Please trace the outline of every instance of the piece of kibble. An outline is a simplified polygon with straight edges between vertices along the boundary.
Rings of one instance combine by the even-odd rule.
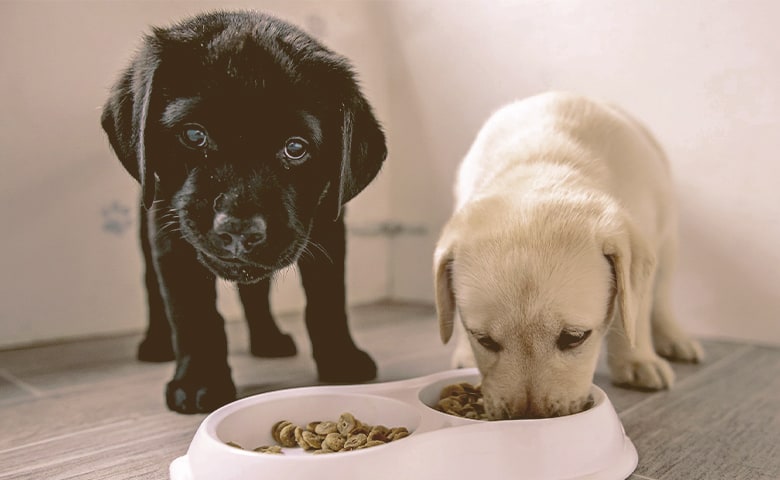
[[[272,428],[272,437],[277,443],[281,443],[281,430],[286,426],[292,423],[286,420],[282,420],[274,424]]]
[[[440,400],[442,400],[451,397],[461,395],[467,392],[465,390],[461,384],[453,384],[444,387],[441,391],[440,396]]]
[[[353,432],[358,426],[358,422],[351,413],[343,413],[340,417],[337,426],[338,432],[343,435],[347,435]]]
[[[458,399],[454,397],[447,397],[440,400],[437,404],[437,406],[440,410],[445,411],[452,410],[456,411],[461,409],[462,405]]]
[[[448,385],[442,388],[440,395],[440,399],[434,407],[441,412],[460,417],[477,420],[488,420],[484,407],[484,402],[480,385],[475,386],[466,382],[462,382],[457,384]]]
[[[333,432],[326,435],[326,436],[322,443],[323,447],[335,452],[340,451],[344,446],[346,438],[342,436],[337,432]]]
[[[310,449],[309,445],[304,441],[302,434],[303,430],[300,427],[296,426],[294,430],[295,441],[297,445],[306,450],[306,449]]]
[[[386,442],[378,440],[369,440],[363,445],[357,448],[358,450],[368,448],[385,444]]]
[[[280,430],[279,435],[279,444],[284,447],[295,447],[297,444],[296,436],[295,433],[296,429],[301,429],[290,422]]]
[[[265,446],[256,447],[253,451],[261,453],[278,454],[283,454],[282,447],[279,445],[263,445]]]
[[[367,435],[368,441],[378,441],[385,442],[390,441],[388,434],[390,433],[390,429],[382,425],[373,426]]]
[[[322,454],[349,451],[368,448],[385,444],[408,436],[410,433],[406,427],[399,427],[389,428],[383,425],[370,425],[362,422],[349,413],[343,413],[336,422],[330,421],[315,421],[307,423],[305,427],[298,426],[289,421],[285,420],[274,423],[271,429],[271,435],[278,444],[269,446],[265,445],[255,448],[255,452],[264,453],[283,454],[282,447],[289,448],[299,447],[311,453]],[[237,448],[243,448],[234,442],[226,442]]]
[[[324,421],[318,423],[314,430],[314,432],[320,435],[327,435],[331,433],[338,433],[337,423],[330,421]]]
[[[404,438],[410,435],[410,433],[406,427],[395,427],[390,430],[388,437],[391,441],[400,440],[398,439]]]
[[[367,442],[367,436],[363,433],[356,433],[358,434],[353,434],[348,437],[344,444],[343,449],[346,450],[352,450],[356,449],[361,446],[365,445]]]
[[[468,393],[475,393],[481,395],[481,385],[473,385],[467,382],[462,382],[458,384],[461,388],[462,388]]]
[[[325,437],[309,431],[304,431],[302,434],[303,439],[306,443],[312,449],[320,449],[322,446],[322,442]]]
[[[323,454],[336,453],[336,451],[331,450],[327,448],[323,448],[316,450],[312,451],[313,454]]]
[[[295,439],[297,445],[305,450],[316,450],[321,448],[321,444],[324,437],[316,434],[316,433],[296,427],[294,431]]]

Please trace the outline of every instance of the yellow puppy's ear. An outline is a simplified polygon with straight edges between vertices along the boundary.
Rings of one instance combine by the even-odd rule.
[[[453,246],[451,242],[443,242],[444,238],[442,238],[437,245],[434,255],[434,270],[435,296],[441,341],[446,344],[452,337],[455,312],[455,296],[452,281],[452,271],[454,263],[454,259]]]
[[[632,348],[636,346],[636,326],[639,315],[646,315],[650,313],[646,302],[652,302],[653,285],[656,262],[655,255],[636,228],[628,219],[624,219],[613,224],[603,243],[603,253],[612,265],[615,277],[616,289],[616,299],[618,303],[618,310],[626,336]]]

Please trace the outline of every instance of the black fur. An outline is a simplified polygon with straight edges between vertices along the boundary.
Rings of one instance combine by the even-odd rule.
[[[278,330],[270,311],[268,292],[272,273],[297,261],[307,299],[306,320],[321,381],[349,382],[373,379],[377,369],[372,359],[354,345],[346,322],[344,277],[345,235],[342,207],[374,179],[386,156],[385,137],[360,89],[347,61],[293,26],[267,15],[251,12],[218,12],[195,16],[172,27],[153,30],[121,76],[103,110],[102,125],[119,160],[142,187],[141,238],[147,271],[146,278],[149,307],[149,330],[139,349],[139,358],[156,362],[172,358],[171,337],[178,367],[165,392],[169,408],[184,413],[206,412],[234,399],[236,392],[230,373],[223,319],[216,309],[216,276],[237,282],[250,331],[252,353],[258,356],[286,356],[297,352],[291,338]],[[306,154],[297,159],[302,144]]]

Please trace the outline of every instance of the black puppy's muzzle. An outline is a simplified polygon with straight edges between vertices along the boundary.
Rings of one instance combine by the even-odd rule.
[[[235,257],[250,253],[254,248],[266,242],[267,237],[267,225],[265,219],[260,215],[256,215],[245,219],[239,218],[220,212],[215,215],[212,228],[217,240],[216,244],[222,251]]]

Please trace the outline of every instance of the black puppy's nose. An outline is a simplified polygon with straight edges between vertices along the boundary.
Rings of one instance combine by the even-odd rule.
[[[237,218],[224,213],[217,213],[214,218],[213,229],[219,240],[219,246],[226,251],[236,256],[242,253],[247,253],[257,246],[265,242],[267,235],[267,226],[263,217],[259,215],[246,219]]]

